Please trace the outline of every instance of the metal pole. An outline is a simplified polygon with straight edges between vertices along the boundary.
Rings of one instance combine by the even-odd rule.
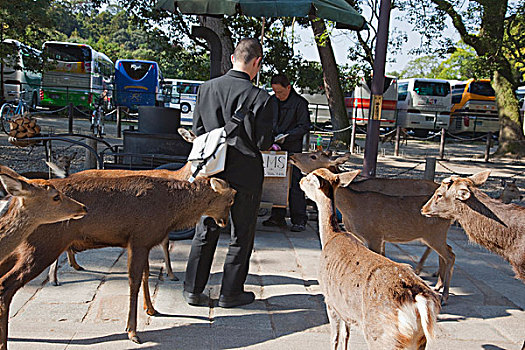
[[[73,132],[73,103],[69,103],[68,118],[68,131],[71,135]]]
[[[121,138],[121,108],[122,107],[118,106],[116,111],[116,115],[117,131],[117,138]]]
[[[445,140],[446,132],[445,128],[442,128],[441,131],[440,143],[439,156],[442,161],[444,158]]]
[[[390,19],[391,0],[381,0],[378,24],[378,29],[373,69],[373,77],[371,89],[372,96],[370,108],[371,115],[369,115],[368,129],[365,145],[365,155],[363,165],[363,174],[365,178],[375,177],[377,160],[380,121],[383,95],[386,53],[388,42],[389,19]]]
[[[487,135],[487,137],[485,153],[484,161],[487,162],[489,162],[490,152],[492,137],[492,132],[489,132]]]
[[[395,156],[399,156],[399,152],[400,140],[401,127],[399,126],[396,127],[396,132],[395,145],[394,154]]]

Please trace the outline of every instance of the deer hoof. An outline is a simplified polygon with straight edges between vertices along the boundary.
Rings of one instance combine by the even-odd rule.
[[[59,286],[61,285],[60,282],[59,282],[56,280],[52,281],[50,281],[50,285],[51,284],[54,286]]]
[[[158,314],[158,312],[154,309],[146,309],[146,311],[147,315],[152,316],[154,316]]]
[[[128,337],[131,341],[135,343],[140,344],[142,343],[140,339],[136,334],[135,332],[128,332]]]
[[[82,266],[78,265],[74,266],[71,266],[77,271],[83,271],[85,270]]]
[[[172,281],[179,281],[179,277],[178,279],[173,273],[172,275],[168,275],[169,279]]]

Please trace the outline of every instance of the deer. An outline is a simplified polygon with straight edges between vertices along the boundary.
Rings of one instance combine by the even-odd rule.
[[[442,296],[443,305],[447,303],[455,258],[452,248],[446,243],[447,233],[452,221],[438,218],[426,218],[420,214],[420,208],[440,185],[428,180],[402,179],[373,178],[361,181],[353,182],[338,191],[336,197],[336,207],[342,214],[345,227],[368,243],[368,247],[373,251],[385,255],[385,242],[404,243],[419,239],[439,255],[439,262],[438,279],[435,286],[435,290],[443,289]],[[312,153],[302,153],[290,155],[290,162],[299,168],[304,174],[326,165],[331,172],[340,173],[339,166],[348,160],[349,154],[334,159],[330,159],[331,153],[319,151]],[[414,269],[418,275],[421,271],[424,262],[431,250],[427,250]]]
[[[316,202],[319,212],[319,230],[322,248],[319,266],[319,285],[324,296],[331,330],[331,349],[337,349],[342,342],[342,348],[347,350],[351,325],[355,324],[362,330],[369,349],[425,349],[427,342],[432,339],[440,307],[439,297],[412,270],[409,265],[397,263],[368,249],[351,231],[340,231],[335,212],[335,204],[337,193],[354,179],[360,171],[355,171],[335,174],[326,169],[317,169],[300,180],[300,186],[307,195]]]
[[[497,199],[506,204],[508,204],[515,200],[521,201],[522,197],[520,191],[520,190],[516,184],[516,180],[515,179],[511,181],[503,179],[502,179],[500,184],[504,187],[503,188]]]
[[[0,261],[5,259],[40,225],[68,220],[81,219],[87,212],[86,206],[81,203],[66,196],[46,180],[30,182],[22,178],[11,169],[0,165],[0,182],[8,195],[0,201]]]
[[[49,179],[53,177],[52,174],[54,173],[57,177],[61,177],[61,178],[69,176],[70,172],[71,163],[75,158],[78,152],[75,152],[71,155],[64,155],[56,157],[55,155],[52,156],[53,162],[44,161],[51,168],[52,172],[32,171],[21,173],[22,176],[29,179]]]
[[[199,178],[192,182],[143,176],[113,177],[83,177],[48,180],[58,189],[67,195],[83,202],[90,208],[89,213],[81,219],[73,221],[68,224],[52,224],[42,225],[33,232],[0,266],[0,349],[6,349],[9,305],[15,292],[37,276],[69,247],[79,251],[89,249],[113,246],[126,248],[128,255],[128,275],[130,290],[130,297],[126,331],[130,340],[137,343],[142,342],[137,335],[137,301],[141,280],[144,294],[144,308],[149,316],[156,314],[150,296],[148,284],[149,268],[148,257],[150,249],[164,240],[169,231],[182,229],[194,226],[203,215],[213,218],[220,227],[226,227],[236,191],[223,180],[215,178]]]
[[[120,177],[141,175],[178,180],[187,180],[192,176],[191,166],[191,162],[186,162],[183,167],[175,171],[164,169],[142,170],[124,170],[110,169],[106,170],[94,169],[89,169],[69,175],[71,178],[84,177]],[[165,263],[166,274],[170,280],[175,281],[179,280],[173,272],[171,265],[171,260],[169,254],[169,238],[167,235],[165,239],[160,245],[162,249]],[[49,282],[58,287],[59,283],[57,274],[59,261],[58,260],[50,268],[48,275]],[[73,249],[67,249],[66,251],[69,265],[77,271],[85,270],[77,263]],[[187,142],[192,143],[196,136],[192,131],[179,127],[178,132]],[[64,177],[60,168],[49,164],[59,177]]]
[[[429,217],[436,217],[458,221],[470,240],[503,257],[512,267],[518,279],[525,283],[525,208],[514,204],[506,204],[490,197],[479,189],[487,180],[491,171],[485,170],[468,177],[451,176],[443,180],[441,184],[432,197],[421,209],[422,214]]]

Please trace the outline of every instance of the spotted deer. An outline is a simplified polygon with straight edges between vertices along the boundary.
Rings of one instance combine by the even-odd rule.
[[[317,169],[302,179],[300,185],[304,192],[317,203],[319,214],[319,229],[322,247],[319,272],[319,283],[324,296],[331,330],[331,348],[347,349],[351,324],[357,325],[363,332],[369,349],[425,349],[427,342],[432,338],[440,308],[439,297],[412,270],[410,266],[394,262],[368,249],[350,232],[340,231],[336,218],[334,201],[338,191],[352,181],[359,171],[334,174],[326,169]]]

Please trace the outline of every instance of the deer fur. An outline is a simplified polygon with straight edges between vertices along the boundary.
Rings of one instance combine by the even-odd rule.
[[[362,330],[369,349],[424,349],[428,340],[432,337],[440,307],[439,298],[412,270],[408,265],[396,263],[381,255],[375,253],[368,249],[349,232],[340,231],[335,216],[334,193],[335,197],[341,186],[345,186],[357,175],[358,171],[335,174],[326,169],[318,169],[301,180],[300,185],[304,192],[317,203],[319,214],[319,227],[322,249],[320,262],[319,283],[324,296],[331,329],[331,348],[336,349],[341,342],[343,349],[347,349],[351,325],[355,324]]]
[[[8,195],[2,199],[3,203],[0,215],[0,262],[9,256],[16,248],[22,242],[40,225],[73,219],[81,219],[87,212],[86,206],[64,195],[46,180],[30,183],[18,176],[12,177],[13,169],[5,173],[5,166],[0,167],[0,182]]]
[[[6,348],[9,304],[15,292],[40,273],[55,260],[68,247],[78,250],[114,246],[127,248],[128,256],[128,273],[130,289],[130,298],[128,318],[126,329],[130,340],[140,342],[136,334],[137,298],[142,278],[144,293],[144,307],[149,315],[156,313],[150,298],[148,286],[149,265],[148,258],[150,249],[164,240],[169,231],[182,229],[194,226],[203,215],[211,216],[221,228],[227,225],[229,209],[233,203],[235,192],[224,180],[214,178],[208,179],[202,178],[191,182],[141,176],[132,176],[122,178],[106,178],[84,177],[49,180],[55,187],[71,197],[82,201],[90,207],[90,211],[84,218],[65,224],[54,224],[42,225],[29,236],[23,244],[0,265],[0,338],[0,349]]]
[[[454,176],[444,179],[432,198],[420,209],[423,215],[443,218],[451,220],[457,220],[465,231],[470,240],[503,257],[510,263],[517,277],[525,283],[525,208],[512,204],[506,204],[490,197],[477,188],[484,184],[490,175],[490,170],[486,170],[465,178]]]
[[[362,181],[352,182],[347,187],[341,188],[336,192],[336,206],[342,214],[345,228],[361,237],[372,251],[384,255],[384,242],[404,243],[416,240],[421,241],[433,250],[439,255],[439,265],[438,280],[435,287],[436,291],[443,288],[442,301],[447,303],[455,256],[451,247],[446,243],[447,233],[452,221],[435,218],[426,218],[420,214],[420,208],[428,200],[439,185],[429,180],[373,178]],[[304,172],[315,170],[321,165],[329,165],[333,172],[339,173],[340,158],[331,159],[331,153],[319,151],[312,153],[306,153],[294,154],[290,156],[290,162]],[[429,252],[428,248],[417,265],[415,270],[418,275]],[[348,159],[346,154],[342,160]]]

